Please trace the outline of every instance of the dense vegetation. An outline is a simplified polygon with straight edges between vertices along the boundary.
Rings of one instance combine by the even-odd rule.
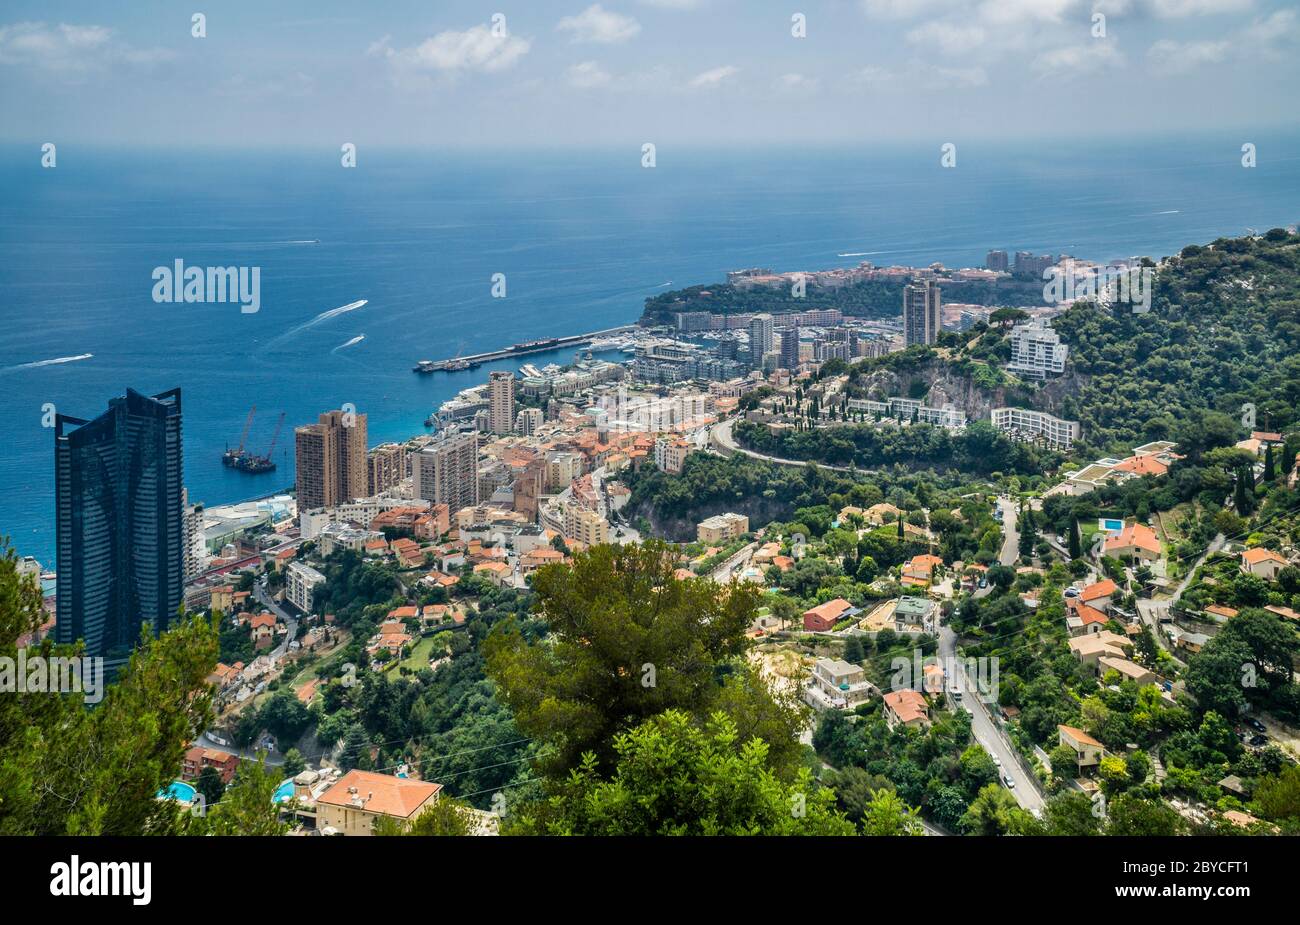
[[[781,458],[813,461],[842,466],[851,465],[865,469],[897,465],[920,469],[945,470],[988,476],[994,472],[1032,474],[1042,471],[1040,454],[1028,445],[1014,442],[999,433],[987,421],[974,421],[961,432],[927,424],[896,426],[856,424],[774,432],[762,424],[739,420],[734,426],[733,434],[741,445],[760,453]]]
[[[888,318],[900,314],[905,280],[867,280],[840,287],[818,287],[809,280],[804,297],[793,296],[790,286],[759,286],[740,288],[726,283],[698,285],[647,297],[640,324],[675,324],[674,314],[681,312],[709,312],[716,315],[754,312],[782,313],[837,308],[846,315],[870,318]],[[1028,306],[1041,304],[1042,281],[1018,279],[1002,279],[997,281],[947,281],[942,283],[944,301],[970,304]]]

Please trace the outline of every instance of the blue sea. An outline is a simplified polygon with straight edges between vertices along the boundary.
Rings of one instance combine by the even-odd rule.
[[[89,419],[128,386],[144,392],[183,389],[185,471],[191,499],[213,505],[267,494],[293,482],[292,428],[348,401],[368,415],[371,444],[423,432],[423,420],[439,403],[517,359],[454,374],[414,375],[412,363],[636,321],[646,297],[677,287],[720,280],[728,269],[758,265],[784,270],[875,264],[979,266],[990,248],[1071,254],[1095,259],[1172,253],[1186,244],[1300,221],[1300,138],[1256,137],[1258,167],[1240,166],[1242,139],[1206,136],[1106,143],[1083,140],[1011,145],[959,145],[956,168],[940,168],[938,140],[930,147],[659,149],[654,169],[642,168],[639,140],[623,150],[471,152],[360,149],[356,169],[341,168],[338,150],[85,149],[64,141],[54,169],[40,167],[40,144],[0,149],[0,284],[4,320],[0,346],[0,526],[21,552],[53,564],[53,433],[41,425],[45,407]],[[248,315],[235,304],[155,303],[152,271],[180,259],[190,266],[260,266],[261,309]],[[221,452],[238,441],[250,408],[258,408],[247,445],[265,451],[281,411],[286,416],[273,475],[248,475],[222,467]],[[526,358],[539,365],[572,359],[571,349]],[[507,298],[491,298],[492,276],[506,276]],[[363,299],[360,309],[332,312]]]

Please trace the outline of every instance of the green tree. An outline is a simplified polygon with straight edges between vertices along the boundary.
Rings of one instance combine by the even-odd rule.
[[[708,578],[675,579],[676,550],[660,542],[641,545],[598,546],[576,555],[571,567],[557,565],[540,568],[534,577],[534,613],[548,625],[546,640],[528,640],[515,620],[501,622],[484,643],[487,671],[513,714],[518,728],[541,745],[540,769],[553,778],[575,768],[585,752],[595,753],[598,768],[605,771],[613,761],[615,736],[666,710],[679,709],[701,720],[720,708],[728,711],[744,739],[756,736],[767,741],[766,755],[777,766],[790,770],[797,761],[804,710],[790,699],[776,700],[742,656],[749,643],[744,634],[757,615],[758,592],[752,584],[734,582],[723,588]]]
[[[1300,765],[1289,765],[1277,774],[1263,777],[1257,783],[1253,798],[1254,802],[1261,816],[1271,821],[1280,822],[1300,820]]]
[[[220,801],[225,790],[225,786],[218,771],[214,767],[205,766],[201,771],[195,783],[196,790],[201,793],[208,805],[213,805]]]
[[[1174,809],[1165,803],[1124,793],[1117,796],[1109,802],[1107,812],[1107,835],[1152,836],[1171,836],[1183,834],[1189,829],[1185,819]]]
[[[210,805],[205,815],[190,819],[189,834],[224,836],[266,836],[283,835],[289,827],[278,818],[279,809],[272,800],[280,778],[269,765],[265,765],[265,753],[259,753],[254,760],[243,760],[218,804]]]
[[[459,837],[473,834],[477,828],[474,809],[467,804],[440,793],[434,803],[410,822],[402,822],[390,817],[380,817],[375,823],[372,834],[386,836]]]
[[[285,758],[281,770],[285,777],[294,777],[306,769],[306,764],[301,754],[297,748],[290,748],[285,754]]]
[[[180,772],[184,751],[212,720],[211,689],[206,679],[216,666],[219,633],[207,618],[181,616],[171,629],[155,638],[143,629],[139,645],[96,707],[88,710],[83,693],[52,694],[17,691],[0,696],[0,835],[140,835],[176,832],[180,822],[175,803],[154,799]],[[40,591],[33,578],[18,576],[16,554],[0,539],[0,657],[17,659],[17,639],[35,631],[45,620]],[[26,651],[29,658],[77,655],[80,646],[56,646],[48,639]]]
[[[688,714],[673,708],[615,737],[612,773],[602,776],[597,755],[588,751],[567,778],[550,784],[545,799],[521,807],[506,831],[515,834],[584,835],[853,835],[855,826],[835,808],[835,794],[813,782],[809,771],[802,767],[791,781],[783,781],[769,766],[766,743],[758,739],[742,740],[731,717],[717,712],[701,727]]]
[[[960,827],[963,832],[974,835],[1000,835],[1016,833],[1028,825],[1032,817],[1020,807],[1011,793],[995,783],[989,783],[982,788],[961,819]]]
[[[874,793],[867,807],[862,820],[862,834],[870,836],[917,836],[924,835],[924,829],[920,821],[918,809],[909,807],[892,789],[879,788]]]

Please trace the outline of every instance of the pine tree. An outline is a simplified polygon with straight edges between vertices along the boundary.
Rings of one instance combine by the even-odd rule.
[[[1077,520],[1072,519],[1069,540],[1069,554],[1072,560],[1080,557],[1082,553],[1081,544],[1081,537]]]
[[[1276,476],[1273,446],[1270,442],[1266,447],[1263,478],[1267,482],[1271,482],[1275,480]]]

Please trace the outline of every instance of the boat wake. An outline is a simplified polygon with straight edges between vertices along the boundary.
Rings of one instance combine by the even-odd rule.
[[[311,319],[294,327],[269,341],[263,349],[269,349],[313,327],[338,316],[357,310],[368,304],[368,300],[363,299],[332,309],[322,312]]]
[[[6,372],[43,367],[68,363],[89,359],[95,356],[91,353],[55,358],[9,366],[0,370]]]
[[[886,252],[884,251],[876,251],[872,252],[854,252],[840,253],[835,256],[843,258],[846,257],[854,257],[878,255]]]
[[[352,346],[361,342],[365,339],[365,335],[361,334],[334,348],[330,353],[336,353],[348,347]]]

